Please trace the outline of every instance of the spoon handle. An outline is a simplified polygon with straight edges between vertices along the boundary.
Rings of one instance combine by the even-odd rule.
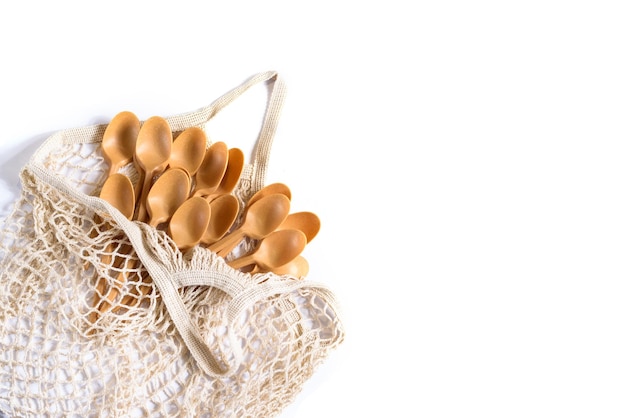
[[[91,324],[95,323],[99,316],[98,313],[100,310],[100,306],[102,306],[102,299],[99,295],[104,295],[107,287],[105,278],[99,275],[96,284],[96,293],[94,297],[94,303],[93,307],[97,309],[91,313],[89,317]],[[107,266],[111,264],[112,256],[114,249],[114,244],[109,242],[105,248],[104,253],[100,257],[100,264]],[[107,230],[110,229],[110,224],[107,223],[103,225],[103,230]],[[97,220],[101,218],[96,215]]]
[[[238,269],[255,263],[254,256],[255,255],[251,254],[236,259],[229,262],[227,264],[231,267],[235,269]]]
[[[95,311],[90,314],[90,319],[93,324],[101,314],[109,310],[118,294],[119,294],[119,290],[116,286],[110,287],[105,297],[100,297],[100,295],[105,295],[106,287],[106,280],[104,277],[100,277],[96,285],[97,291],[94,304]],[[124,264],[125,257],[121,256],[116,256],[115,252],[114,244],[110,242],[101,258],[102,264],[107,265],[114,269],[118,269]],[[120,252],[127,255],[130,250],[129,245],[121,245]],[[123,282],[124,276],[118,276],[118,281]]]
[[[144,178],[143,184],[141,190],[141,194],[137,202],[137,207],[135,213],[135,219],[141,221],[145,221],[147,218],[146,201],[149,190],[151,185],[152,175],[147,175],[150,173],[145,173]]]
[[[134,165],[136,169],[139,174],[139,178],[135,188],[134,187],[135,209],[134,215],[136,215],[141,195],[143,190],[143,186],[145,181],[145,173],[138,164],[135,163]],[[133,215],[133,219],[137,218]]]
[[[96,287],[96,292],[94,298],[94,302],[93,307],[96,309],[90,313],[89,318],[90,323],[94,324],[97,320],[99,316],[99,312],[101,311],[101,307],[103,303],[102,298],[100,295],[104,295],[106,290],[106,280],[104,277],[98,276]],[[103,264],[108,264],[111,258],[109,254],[112,249],[112,244],[107,245],[106,254],[101,256],[100,259]]]
[[[208,247],[208,249],[212,251],[217,253],[222,256],[227,254],[240,242],[244,235],[244,231],[242,229],[238,229],[225,236],[221,239]]]
[[[142,296],[147,296],[153,288],[148,284],[151,283],[151,279],[148,275],[140,286],[139,284],[139,289],[136,288],[123,297],[119,304],[112,309],[112,312],[117,313],[122,307],[132,307],[137,304]],[[133,270],[131,273],[121,272],[117,279],[126,282],[135,277],[139,278],[139,274]],[[133,269],[138,265],[138,259],[131,259],[128,268]]]

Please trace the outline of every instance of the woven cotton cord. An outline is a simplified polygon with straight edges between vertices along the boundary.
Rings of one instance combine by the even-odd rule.
[[[262,82],[273,82],[263,121],[256,144],[253,160],[250,167],[253,171],[252,176],[252,194],[264,186],[266,174],[269,164],[269,159],[273,141],[276,132],[286,93],[286,86],[282,77],[275,71],[267,71],[255,75],[217,99],[210,105],[192,112],[165,118],[173,131],[181,131],[191,126],[198,126],[204,130],[213,117],[252,87]]]
[[[266,280],[260,283],[251,275],[237,271],[226,265],[223,259],[218,260],[216,264],[200,270],[172,271],[146,247],[141,229],[150,229],[150,226],[140,223],[128,221],[120,212],[111,207],[113,217],[127,234],[139,258],[152,278],[177,329],[200,368],[211,377],[228,377],[237,371],[243,359],[242,349],[233,331],[236,323],[244,312],[252,308],[259,302],[272,296],[288,294],[298,289],[307,288],[324,297],[331,309],[337,313],[338,307],[333,294],[325,285],[301,280],[288,281]],[[226,322],[228,329],[227,337],[233,350],[233,361],[227,368],[223,368],[203,339],[197,325],[191,319],[190,313],[180,297],[178,289],[186,286],[201,286],[217,288],[231,297],[226,314]],[[256,275],[264,276],[268,279],[275,275],[271,273]]]
[[[307,281],[291,281],[267,280],[262,283],[249,274],[242,273],[226,265],[223,259],[216,258],[215,263],[203,269],[176,271],[173,260],[163,260],[151,250],[147,237],[154,232],[153,228],[143,223],[129,220],[110,204],[102,199],[80,193],[70,187],[60,178],[50,174],[42,167],[32,164],[28,169],[42,180],[52,185],[73,198],[83,202],[85,206],[99,211],[108,213],[126,235],[133,246],[137,255],[150,275],[173,322],[190,352],[204,373],[213,377],[227,377],[237,371],[243,359],[241,347],[237,342],[237,337],[233,332],[236,322],[246,310],[253,308],[256,303],[271,296],[286,294],[301,288],[309,288],[323,296],[334,309],[334,298],[331,292],[322,285]],[[186,286],[199,286],[214,287],[228,294],[231,298],[226,311],[226,321],[229,331],[227,336],[233,351],[233,363],[225,368],[215,357],[202,337],[198,325],[192,321],[189,310],[181,298],[178,290]],[[274,275],[268,272],[267,279]]]

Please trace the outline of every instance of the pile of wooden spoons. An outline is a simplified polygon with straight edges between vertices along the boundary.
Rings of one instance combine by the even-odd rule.
[[[247,237],[258,244],[250,253],[237,257],[230,257],[228,263],[231,267],[251,273],[272,271],[279,274],[288,274],[303,278],[308,272],[308,264],[301,254],[304,248],[318,233],[320,226],[319,218],[311,212],[290,213],[291,191],[282,183],[271,184],[258,191],[246,204],[241,213],[238,199],[231,194],[238,182],[244,166],[243,152],[237,148],[229,148],[222,141],[209,144],[204,130],[196,127],[187,128],[175,137],[166,120],[156,115],[141,123],[134,113],[126,111],[117,114],[108,125],[102,139],[102,153],[110,168],[99,196],[108,202],[130,220],[144,222],[167,233],[182,252],[201,244],[224,258]],[[100,312],[108,311],[119,293],[119,289],[113,287],[106,292],[104,278],[97,282],[97,289],[105,298],[95,300]],[[119,172],[121,168],[132,163],[140,178],[135,185],[128,176]],[[111,250],[104,255],[106,262],[118,267],[121,261],[112,260]],[[123,305],[131,306],[137,298],[129,296],[122,300]],[[121,273],[117,280],[122,283],[127,281],[126,273]],[[150,286],[143,286],[141,292],[150,291]],[[237,219],[242,221],[234,226]]]

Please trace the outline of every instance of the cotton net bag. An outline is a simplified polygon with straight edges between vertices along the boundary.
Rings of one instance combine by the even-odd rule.
[[[320,363],[344,338],[335,295],[323,284],[286,275],[243,273],[228,266],[223,258],[199,245],[182,254],[166,233],[137,221],[130,221],[98,195],[109,170],[102,156],[101,141],[106,124],[59,131],[45,141],[21,172],[22,192],[8,217],[0,221],[0,414],[12,416],[117,417],[275,417],[291,402]],[[246,164],[234,193],[242,206],[264,183],[271,145],[284,94],[284,83],[276,72],[255,75],[205,108],[166,119],[174,133],[193,126],[202,128],[219,111],[256,83],[267,83],[270,93],[265,116],[252,161]],[[95,298],[103,297],[96,285],[98,279],[120,292],[112,307],[92,322]],[[130,296],[136,298],[131,307],[115,302]],[[136,179],[131,163],[121,171]],[[249,240],[242,244],[244,250],[254,244]]]

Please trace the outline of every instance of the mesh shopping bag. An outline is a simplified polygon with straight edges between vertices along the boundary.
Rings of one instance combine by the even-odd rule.
[[[98,195],[109,169],[102,155],[101,142],[106,124],[56,132],[37,150],[21,173],[22,192],[10,214],[0,222],[0,411],[11,416],[148,417],[273,417],[289,404],[318,366],[344,338],[338,305],[328,286],[307,279],[271,273],[244,273],[229,266],[224,258],[200,245],[182,253],[165,232],[138,221],[131,221]],[[202,128],[218,112],[253,85],[265,82],[271,86],[270,98],[252,162],[246,164],[234,194],[244,208],[248,199],[264,185],[270,150],[284,94],[283,80],[274,71],[255,75],[205,108],[166,119],[175,133],[193,126]],[[100,280],[118,293],[110,308],[93,319],[97,299],[103,297],[97,284]],[[121,169],[131,178],[137,177],[131,164]],[[241,250],[249,250],[255,242],[245,239]],[[132,296],[132,305],[118,302]]]

